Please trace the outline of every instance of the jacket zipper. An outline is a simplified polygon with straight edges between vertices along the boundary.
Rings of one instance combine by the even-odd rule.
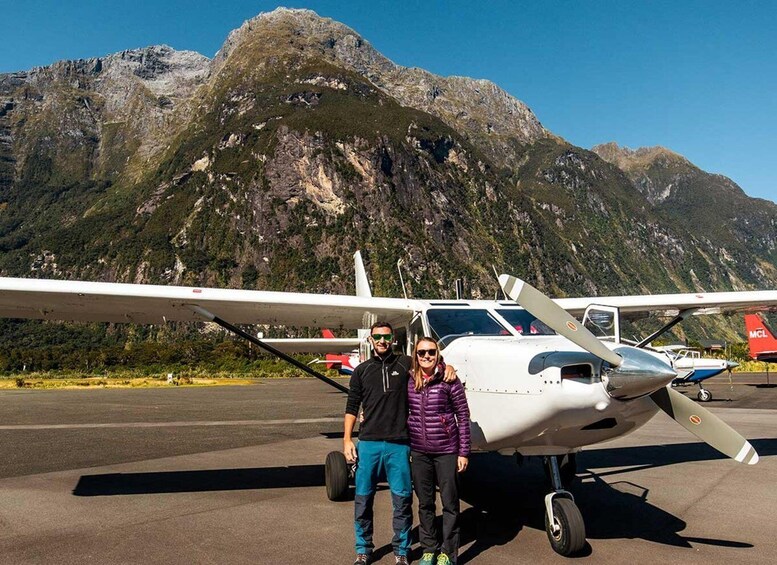
[[[421,412],[420,416],[422,433],[423,443],[424,448],[428,448],[425,420],[425,413],[427,393],[427,388],[428,387],[424,386],[421,391]]]

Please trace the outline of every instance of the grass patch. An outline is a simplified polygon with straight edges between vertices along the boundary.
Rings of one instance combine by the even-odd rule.
[[[168,380],[167,375],[114,374],[100,376],[83,374],[65,374],[58,372],[27,373],[23,375],[12,375],[0,376],[0,389],[78,389],[89,388],[94,389],[117,388],[169,388],[178,386],[187,387],[220,386],[243,386],[255,384],[259,378],[313,378],[298,372],[268,373],[259,371],[254,374],[242,373],[238,375],[226,372],[215,372],[208,375],[198,371],[193,374],[184,373],[174,374],[172,380]],[[326,371],[327,377],[337,377],[336,371]]]

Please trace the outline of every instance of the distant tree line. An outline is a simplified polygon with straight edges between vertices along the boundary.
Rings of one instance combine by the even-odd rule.
[[[187,324],[169,324],[165,326],[139,326],[96,323],[88,324],[58,323],[0,319],[0,371],[6,373],[63,371],[90,374],[103,374],[107,372],[127,370],[141,374],[149,374],[191,370],[202,372],[247,374],[252,373],[288,373],[291,365],[265,354],[255,346],[220,330],[202,333],[202,326]],[[310,356],[299,356],[302,361],[310,360]]]
[[[205,331],[202,324],[169,324],[162,326],[140,326],[125,324],[87,323],[66,323],[0,319],[0,372],[7,374],[26,372],[74,372],[99,375],[114,371],[126,371],[146,375],[183,371],[194,371],[202,373],[266,374],[270,373],[295,374],[299,372],[286,363],[264,353],[255,346],[220,329]],[[725,350],[704,353],[711,356],[729,359],[740,363],[750,360],[747,342],[729,344]],[[318,337],[315,329],[304,332],[293,332],[299,337]],[[687,346],[702,349],[699,342],[690,341]],[[306,363],[313,357],[301,355],[299,359]],[[285,337],[276,333],[264,337]],[[246,328],[249,333],[255,333],[255,328]]]

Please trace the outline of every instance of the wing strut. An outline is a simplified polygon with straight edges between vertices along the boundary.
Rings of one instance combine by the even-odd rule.
[[[255,345],[288,362],[303,371],[321,380],[327,384],[347,394],[350,390],[341,384],[312,369],[308,366],[298,361],[292,357],[265,343],[257,338],[224,320],[218,317],[201,307],[196,305],[188,305],[193,311],[210,321],[215,323],[227,330],[247,340]]]
[[[652,334],[640,341],[640,342],[634,346],[638,348],[643,348],[655,339],[698,310],[698,308],[689,308],[679,312],[679,314],[664,326]]]

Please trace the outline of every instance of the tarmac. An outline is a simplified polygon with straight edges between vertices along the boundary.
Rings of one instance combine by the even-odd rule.
[[[344,395],[313,379],[271,379],[243,387],[71,390],[0,390],[0,564],[151,563],[190,564],[296,563],[349,564],[353,561],[352,502],[329,502],[325,495],[323,462],[328,451],[340,449]],[[568,560],[555,554],[548,545],[543,523],[544,478],[539,460],[531,458],[518,467],[514,458],[490,453],[472,457],[462,505],[462,541],[459,563],[492,564],[585,562],[598,563],[764,563],[777,553],[777,490],[777,386],[777,374],[772,373],[769,386],[764,375],[718,376],[704,384],[714,395],[706,406],[752,441],[762,458],[755,467],[728,460],[662,414],[629,436],[587,448],[578,456],[579,480],[572,490],[585,521],[588,543],[582,555]],[[376,555],[379,563],[392,564],[390,495],[384,488],[376,495]],[[695,399],[697,388],[678,389]]]

